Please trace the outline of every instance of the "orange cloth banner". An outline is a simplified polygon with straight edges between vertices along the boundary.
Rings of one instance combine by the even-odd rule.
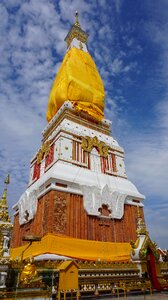
[[[40,242],[33,242],[31,246],[26,250],[27,244],[23,246],[15,248],[10,248],[11,259],[21,258],[23,252],[23,258],[24,259],[33,256],[37,256],[43,254],[54,254],[84,260],[91,260],[95,261],[99,259],[109,261],[130,261],[130,255],[131,247],[129,243],[116,243],[87,240],[72,238],[64,236],[51,234],[47,234],[42,238]]]

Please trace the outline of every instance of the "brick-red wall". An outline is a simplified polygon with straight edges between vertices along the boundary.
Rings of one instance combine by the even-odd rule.
[[[125,205],[123,218],[121,220],[95,217],[87,215],[83,205],[83,196],[57,191],[50,191],[39,199],[36,215],[34,219],[21,226],[19,224],[19,218],[18,213],[14,219],[14,226],[12,240],[12,247],[16,247],[22,245],[22,237],[29,234],[41,236],[41,237],[48,233],[60,234],[83,239],[117,242],[128,242],[131,240],[136,240],[136,226],[137,210],[136,206]],[[142,216],[144,211],[141,208]]]

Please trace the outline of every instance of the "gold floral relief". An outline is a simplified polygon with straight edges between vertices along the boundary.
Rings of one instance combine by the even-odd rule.
[[[98,149],[100,156],[105,157],[109,156],[108,155],[108,151],[110,147],[108,146],[103,142],[98,140],[99,139],[95,136],[92,138],[87,136],[85,137],[81,137],[82,141],[82,144],[81,145],[83,150],[90,153],[95,146]]]
[[[40,164],[43,158],[43,156],[47,156],[49,154],[50,148],[50,141],[48,141],[42,145],[37,155],[37,163]]]
[[[3,244],[4,238],[2,234],[2,232],[0,232],[0,257],[4,256],[3,255],[4,249],[3,248]]]

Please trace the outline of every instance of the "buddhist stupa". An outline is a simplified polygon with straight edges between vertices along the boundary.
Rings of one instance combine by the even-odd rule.
[[[25,248],[22,241],[24,235],[41,236],[41,241],[32,244],[24,253],[24,258],[31,256],[38,258],[42,254],[44,258],[54,254],[56,259],[60,257],[93,260],[104,259],[114,261],[130,261],[130,240],[136,241],[137,205],[143,216],[143,203],[144,197],[127,177],[124,162],[124,151],[111,134],[111,122],[104,117],[105,92],[102,80],[95,63],[87,50],[87,43],[88,34],[82,30],[76,13],[76,20],[65,39],[68,48],[59,70],[55,78],[50,92],[47,111],[47,124],[42,133],[42,144],[31,160],[29,183],[27,188],[14,207],[14,227],[11,254],[13,258],[19,257]]]

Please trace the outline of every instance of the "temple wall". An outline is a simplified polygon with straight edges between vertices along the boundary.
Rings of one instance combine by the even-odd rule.
[[[14,226],[12,242],[12,247],[16,247],[22,245],[22,237],[26,235],[34,235],[43,236],[48,233],[59,234],[77,238],[101,241],[118,242],[128,242],[131,240],[136,240],[136,226],[137,206],[125,204],[124,211],[124,215],[122,219],[112,219],[103,214],[99,217],[88,215],[84,209],[82,196],[58,191],[52,190],[41,197],[38,201],[37,211],[34,219],[20,226],[19,223],[19,214],[15,215],[14,222]]]

